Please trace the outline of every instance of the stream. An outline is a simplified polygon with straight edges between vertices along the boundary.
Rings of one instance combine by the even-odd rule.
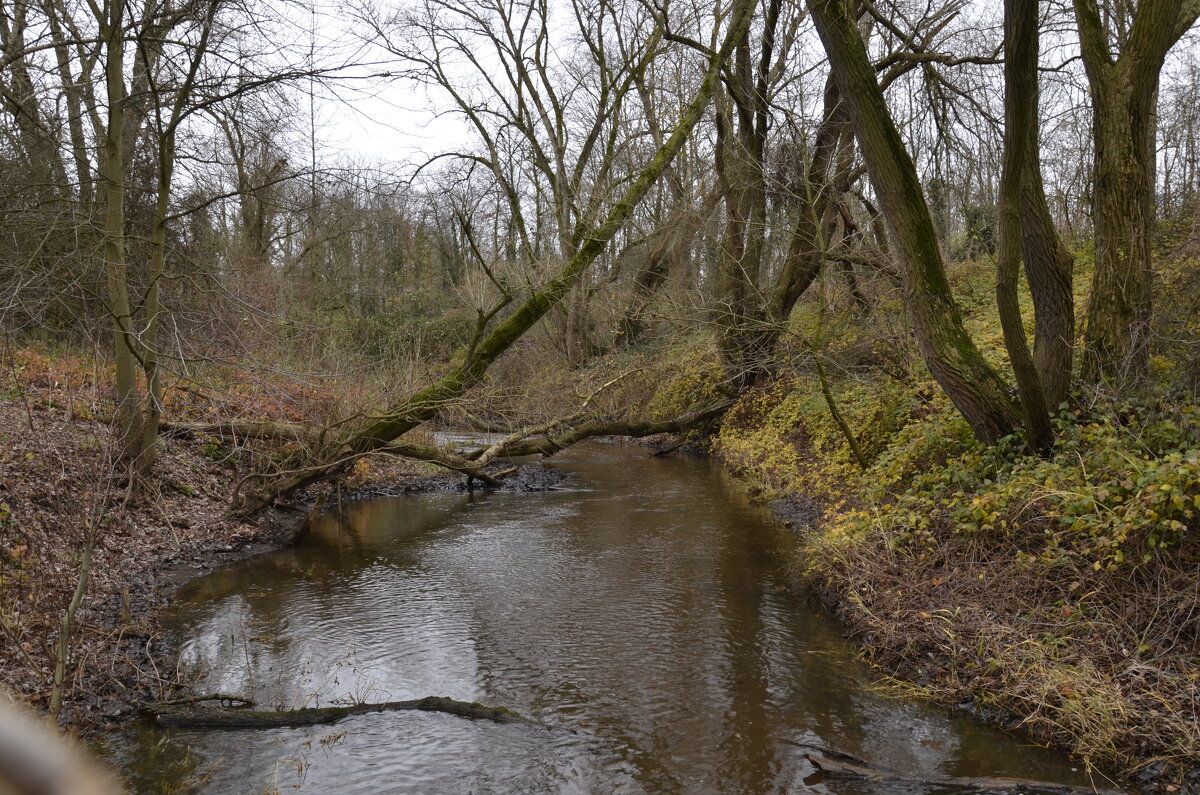
[[[808,744],[837,749],[916,776],[1006,776],[1084,785],[1088,780],[1070,759],[943,709],[884,696],[834,622],[789,588],[780,555],[790,539],[715,463],[679,457],[652,458],[641,448],[591,442],[552,459],[569,476],[561,490],[539,493],[442,493],[358,501],[317,519],[297,545],[198,577],[179,591],[163,622],[181,638],[181,662],[201,691],[246,694],[263,707],[295,708],[444,696],[508,708],[556,728],[500,724],[437,713],[393,712],[351,717],[333,725],[296,728],[192,731],[131,727],[109,754],[135,792],[488,793],[928,793],[956,791],[931,785],[875,785],[823,777],[802,754]]]

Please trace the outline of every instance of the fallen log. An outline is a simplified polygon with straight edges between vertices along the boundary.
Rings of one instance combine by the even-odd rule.
[[[505,707],[493,707],[441,697],[431,696],[412,700],[275,711],[265,711],[233,708],[191,707],[183,708],[167,704],[153,704],[148,707],[159,726],[175,728],[274,728],[329,724],[351,716],[389,711],[413,710],[445,713],[475,719],[484,719],[506,724],[523,724],[547,728],[551,727],[525,717]]]
[[[263,420],[225,420],[211,423],[196,423],[164,421],[160,423],[160,433],[171,436],[208,434],[218,436],[245,439],[281,441],[319,441],[327,430],[319,426]]]
[[[483,465],[464,458],[451,451],[426,445],[395,441],[384,447],[380,451],[411,459],[431,463],[467,476],[469,486],[472,478],[478,479],[490,487],[495,488],[499,487],[501,478],[516,470],[508,469],[501,473],[489,473],[484,470]]]
[[[832,777],[853,779],[858,781],[881,785],[921,784],[965,792],[992,793],[1028,793],[1032,795],[1122,795],[1119,790],[1082,787],[1032,780],[1004,777],[925,777],[906,774],[884,766],[868,762],[845,752],[835,751],[814,746],[805,746],[811,749],[802,753],[822,774]]]
[[[526,436],[514,434],[503,442],[489,447],[481,447],[465,452],[463,457],[469,460],[490,459],[497,457],[510,458],[532,455],[551,456],[559,451],[588,438],[599,436],[620,436],[639,438],[666,433],[678,433],[699,425],[713,422],[727,411],[733,405],[731,400],[716,405],[694,411],[674,418],[662,420],[619,420],[615,421],[589,420],[554,433]]]

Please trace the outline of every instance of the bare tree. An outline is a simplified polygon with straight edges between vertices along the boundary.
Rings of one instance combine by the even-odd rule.
[[[551,309],[564,298],[619,231],[659,177],[682,148],[710,102],[722,66],[749,26],[753,15],[753,0],[742,0],[731,7],[727,30],[720,47],[708,57],[704,78],[669,136],[650,161],[635,174],[619,199],[608,209],[598,226],[578,231],[579,247],[553,277],[534,286],[519,307],[489,331],[487,325],[512,299],[507,293],[478,326],[474,338],[457,352],[444,376],[410,394],[378,416],[337,440],[329,454],[317,463],[282,475],[269,484],[265,494],[248,499],[242,510],[252,512],[271,504],[280,496],[322,478],[363,455],[386,448],[393,440],[437,414],[481,380],[486,370]]]

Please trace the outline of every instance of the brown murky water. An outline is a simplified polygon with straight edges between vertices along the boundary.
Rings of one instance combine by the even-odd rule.
[[[822,779],[802,755],[805,743],[834,748],[917,775],[1013,776],[1080,784],[1086,781],[1067,759],[941,710],[884,698],[869,689],[870,677],[834,624],[787,590],[777,553],[788,540],[716,466],[702,460],[654,459],[634,448],[589,443],[566,454],[556,464],[570,473],[567,490],[536,494],[438,494],[359,502],[320,520],[298,546],[197,578],[180,594],[167,620],[186,639],[182,660],[197,674],[200,690],[248,694],[262,705],[294,707],[439,695],[511,708],[563,730],[496,724],[440,714],[401,712],[354,717],[331,726],[275,730],[137,731],[114,753],[135,791],[374,793],[597,793],[948,792],[947,788],[875,786]]]

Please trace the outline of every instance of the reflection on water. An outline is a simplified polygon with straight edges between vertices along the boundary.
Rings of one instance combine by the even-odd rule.
[[[575,490],[533,494],[440,494],[359,502],[319,520],[300,545],[198,578],[181,593],[168,620],[185,639],[181,661],[199,677],[198,691],[246,694],[265,706],[294,707],[439,696],[506,706],[559,729],[494,724],[446,715],[402,712],[358,716],[331,726],[268,730],[181,732],[140,731],[119,751],[135,791],[154,792],[181,786],[204,792],[491,792],[638,793],[899,792],[821,778],[802,755],[804,744],[821,744],[917,775],[1016,776],[1083,784],[1066,759],[935,709],[885,699],[868,689],[870,679],[834,626],[787,589],[775,552],[785,540],[759,509],[747,503],[719,470],[705,461],[651,459],[638,449],[590,444],[561,457]]]

